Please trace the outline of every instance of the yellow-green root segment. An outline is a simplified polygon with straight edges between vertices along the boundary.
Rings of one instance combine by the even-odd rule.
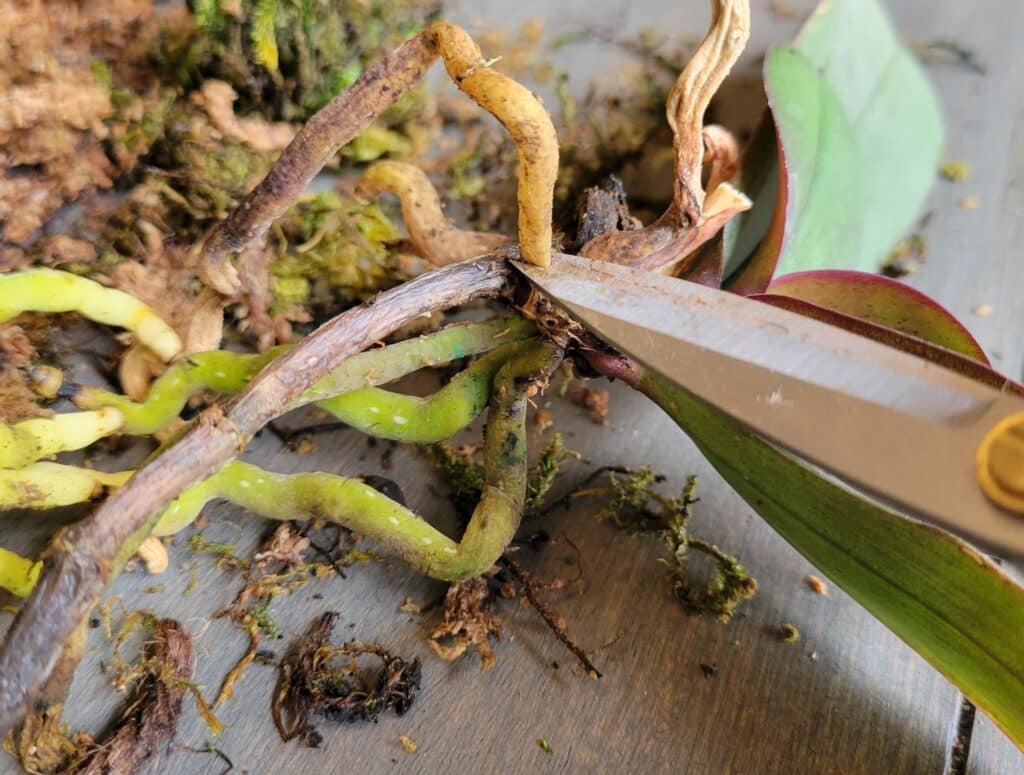
[[[336,522],[372,540],[419,571],[439,579],[454,580],[482,574],[498,559],[513,537],[522,516],[527,480],[526,425],[527,391],[535,382],[545,380],[558,364],[562,353],[556,345],[536,344],[508,360],[495,377],[484,448],[486,479],[483,493],[460,543],[455,542],[412,512],[361,481],[326,473],[274,474],[240,461],[229,462],[220,472],[186,491],[167,507],[153,531],[155,535],[171,535],[191,523],[208,501],[220,497],[262,516],[282,520],[317,518]]]
[[[0,511],[19,509],[43,509],[60,507],[88,501],[100,494],[106,488],[121,487],[135,471],[131,470],[111,473],[48,462],[40,462],[17,470],[0,470]]]
[[[0,423],[0,469],[20,468],[59,452],[83,448],[97,440],[117,432],[122,428],[124,419],[120,411],[111,407],[93,411],[59,414],[49,418],[35,418],[11,425]]]
[[[22,597],[27,596],[34,586],[42,566],[41,562],[32,560],[0,547],[0,589],[6,590],[15,596]]]
[[[134,333],[140,342],[147,346],[163,360],[168,361],[182,350],[182,342],[176,333],[150,308],[130,295],[115,289],[107,288],[92,280],[59,270],[38,268],[0,275],[0,324],[24,312],[77,312],[85,317],[100,323],[124,328]]]
[[[533,324],[520,317],[513,316],[480,323],[456,324],[433,333],[354,356],[303,394],[292,407],[337,396],[395,380],[421,368],[434,366],[490,350],[505,344],[522,340],[535,334]],[[123,433],[146,435],[162,430],[177,417],[193,392],[205,389],[227,394],[237,393],[263,368],[287,348],[278,347],[261,354],[243,354],[221,351],[192,354],[174,364],[153,384],[144,402],[136,402],[125,396],[91,386],[79,386],[72,399],[82,409],[116,408],[124,417]]]

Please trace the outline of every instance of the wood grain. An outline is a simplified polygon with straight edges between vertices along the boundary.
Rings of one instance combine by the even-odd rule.
[[[584,581],[547,597],[606,675],[599,682],[585,678],[531,610],[508,605],[496,668],[483,673],[475,656],[449,666],[433,656],[423,643],[431,622],[397,611],[403,600],[434,601],[445,588],[396,566],[365,565],[300,590],[272,606],[286,637],[262,644],[277,654],[325,609],[341,612],[337,636],[379,640],[394,651],[424,659],[424,690],[408,715],[360,727],[321,726],[325,745],[318,751],[280,742],[270,723],[269,702],[275,678],[273,669],[254,664],[218,714],[228,727],[216,744],[235,764],[237,772],[646,772],[814,773],[942,772],[959,701],[957,692],[902,643],[834,587],[820,597],[804,581],[814,570],[733,495],[675,428],[640,396],[613,387],[609,425],[601,428],[572,405],[553,409],[569,446],[585,452],[592,465],[576,464],[575,478],[603,463],[649,464],[670,475],[672,489],[690,472],[702,477],[694,529],[744,559],[762,584],[758,595],[729,626],[687,617],[668,597],[657,541],[625,535],[594,521],[594,505],[581,502],[569,513],[555,513],[543,526],[552,536],[569,536],[583,555]],[[1019,259],[1024,201],[1024,70],[1017,43],[1024,34],[1024,9],[1014,0],[967,3],[891,0],[899,27],[913,40],[952,39],[977,51],[989,70],[985,78],[945,66],[931,69],[949,120],[949,156],[967,158],[973,171],[967,184],[938,184],[928,206],[935,213],[926,229],[929,259],[911,281],[961,314],[1001,368],[1019,376],[1024,360],[1024,262]],[[157,580],[140,572],[123,575],[113,590],[129,608],[147,607],[182,620],[195,636],[199,680],[212,698],[226,671],[248,643],[242,631],[209,615],[230,601],[241,582],[179,545],[171,550],[173,572]],[[381,466],[382,445],[372,448],[353,430],[317,435],[315,453],[297,456],[264,432],[244,457],[279,471],[324,469],[345,474],[378,473],[400,482],[411,504],[440,525],[451,525],[450,508],[436,492],[431,468],[413,450],[397,449],[390,470]],[[596,18],[624,31],[656,26],[684,39],[699,37],[706,20],[705,3],[634,2],[620,19],[622,3],[573,0],[552,11],[540,0],[463,7],[455,20],[473,23],[481,14],[507,29],[530,17],[547,17],[549,31]],[[89,656],[71,691],[69,722],[95,730],[115,715],[118,702],[99,666],[110,653],[99,630],[91,631]],[[968,763],[974,773],[1024,772],[1024,757],[979,713]],[[75,512],[68,511],[0,525],[0,542],[18,550],[38,548],[52,529]],[[260,524],[228,507],[215,507],[205,535],[252,549]],[[767,0],[755,0],[750,64],[769,42],[788,39],[798,23],[772,15]],[[224,764],[211,755],[174,750],[149,767],[148,772],[217,773]],[[540,574],[572,575],[571,552],[555,546],[538,555],[525,549],[518,559]],[[564,64],[575,74],[616,66],[614,56],[569,48]],[[176,740],[197,748],[212,739],[187,704]],[[794,645],[778,641],[773,630],[786,621],[797,625],[803,637]],[[978,196],[981,208],[965,211],[956,205],[963,196]],[[813,2],[792,0],[783,4],[801,15]],[[412,755],[397,740],[403,733],[419,744]],[[970,314],[982,302],[995,308],[988,318]],[[166,585],[161,594],[141,591],[157,582]],[[182,597],[194,573],[196,591]],[[2,759],[0,771],[13,771],[10,759]],[[718,668],[706,678],[701,663]]]

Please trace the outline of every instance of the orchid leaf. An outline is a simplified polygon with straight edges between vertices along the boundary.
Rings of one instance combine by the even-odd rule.
[[[824,268],[876,270],[894,243],[912,223],[935,176],[942,140],[942,119],[937,101],[922,69],[899,40],[877,0],[832,0],[822,3],[800,33],[793,47],[776,49],[768,54],[765,64],[766,91],[777,131],[783,172],[774,198],[775,216],[768,224],[762,213],[737,222],[727,240],[727,269],[739,266],[729,287],[744,294],[762,292],[773,274]],[[771,179],[771,168],[764,168],[764,138],[748,146],[744,165],[755,167],[744,175],[755,181]],[[751,257],[753,244],[761,244]],[[778,158],[770,163],[779,169]]]
[[[905,518],[854,492],[804,462],[762,440],[656,374],[641,373],[638,387],[655,400],[692,439],[724,478],[775,529],[803,555],[920,654],[994,720],[1017,745],[1024,746],[1024,614],[1024,591],[986,558],[952,535]]]
[[[767,293],[794,297],[854,317],[914,336],[986,364],[990,363],[982,348],[966,328],[947,310],[924,294],[903,283],[880,275],[842,270],[819,270],[784,275],[773,280],[767,288]]]

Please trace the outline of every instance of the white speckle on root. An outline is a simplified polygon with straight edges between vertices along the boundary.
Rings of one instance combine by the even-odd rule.
[[[393,516],[392,516],[388,518],[389,522],[396,526],[400,524],[400,520],[397,518]]]
[[[404,425],[408,423],[408,418],[400,415],[395,415],[391,418],[393,422],[398,425]]]

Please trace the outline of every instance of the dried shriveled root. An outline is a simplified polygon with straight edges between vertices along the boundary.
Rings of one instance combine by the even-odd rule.
[[[325,164],[414,85],[439,55],[443,59],[447,72],[460,89],[500,120],[517,144],[519,156],[518,184],[519,222],[518,242],[523,260],[545,267],[550,263],[553,201],[558,164],[557,136],[551,118],[535,95],[512,79],[493,70],[469,35],[460,27],[440,21],[418,34],[364,73],[351,87],[337,96],[307,121],[264,179],[246,197],[230,217],[216,226],[197,250],[199,272],[207,284],[229,297],[237,294],[242,284],[229,258],[259,237],[294,203]]]
[[[66,272],[42,268],[0,275],[0,323],[26,311],[47,312],[77,312],[94,321],[127,329],[135,334],[139,340],[166,362],[182,351],[182,343],[177,334],[146,305],[124,292],[102,286],[94,281]]]
[[[403,220],[409,233],[409,239],[420,255],[433,265],[438,266],[470,259],[512,242],[511,238],[502,235],[459,229],[445,216],[436,190],[425,173],[415,165],[394,161],[381,161],[373,164],[366,170],[357,187],[356,194],[367,199],[375,197],[384,192],[392,193],[399,198]]]
[[[704,127],[703,120],[708,104],[743,51],[749,36],[749,0],[711,0],[712,18],[709,32],[673,86],[666,104],[667,120],[674,134],[675,170],[672,205],[658,220],[643,229],[610,232],[598,235],[581,247],[580,254],[592,258],[630,265],[642,270],[678,273],[684,272],[697,256],[696,251],[720,230],[729,219],[752,206],[750,200],[729,183],[737,174],[739,153],[736,141],[725,129],[715,126]],[[706,193],[701,181],[705,166],[708,170],[708,187]]]
[[[488,580],[484,577],[478,576],[451,584],[445,596],[442,619],[432,630],[428,642],[431,649],[442,659],[449,662],[457,660],[471,648],[478,652],[483,670],[491,669],[497,661],[489,641],[500,637],[501,627],[500,618],[491,612],[490,602],[492,597]]]
[[[390,709],[400,716],[409,710],[420,688],[421,666],[418,658],[408,661],[394,655],[379,645],[354,641],[331,647],[329,640],[338,616],[330,611],[313,622],[282,663],[271,709],[274,723],[285,743],[299,736],[309,747],[318,747],[322,738],[309,720],[312,713],[340,722],[376,720],[383,711]],[[358,660],[369,656],[381,664],[379,670],[361,669]]]
[[[470,36],[461,28],[445,22],[438,22],[429,29],[437,36],[437,44],[448,73],[457,86],[502,123],[516,143],[519,157],[517,198],[519,210],[518,221],[518,240],[523,260],[545,268],[549,265],[552,237],[553,194],[558,172],[558,146],[557,135],[549,115],[537,97],[522,85],[491,68]]]
[[[169,742],[176,728],[184,696],[191,688],[193,649],[191,637],[179,623],[169,618],[156,623],[155,632],[147,644],[147,653],[142,662],[131,670],[131,679],[136,685],[134,694],[112,732],[104,739],[87,749],[82,757],[63,772],[79,775],[115,773],[129,775],[139,771],[165,741]]]

